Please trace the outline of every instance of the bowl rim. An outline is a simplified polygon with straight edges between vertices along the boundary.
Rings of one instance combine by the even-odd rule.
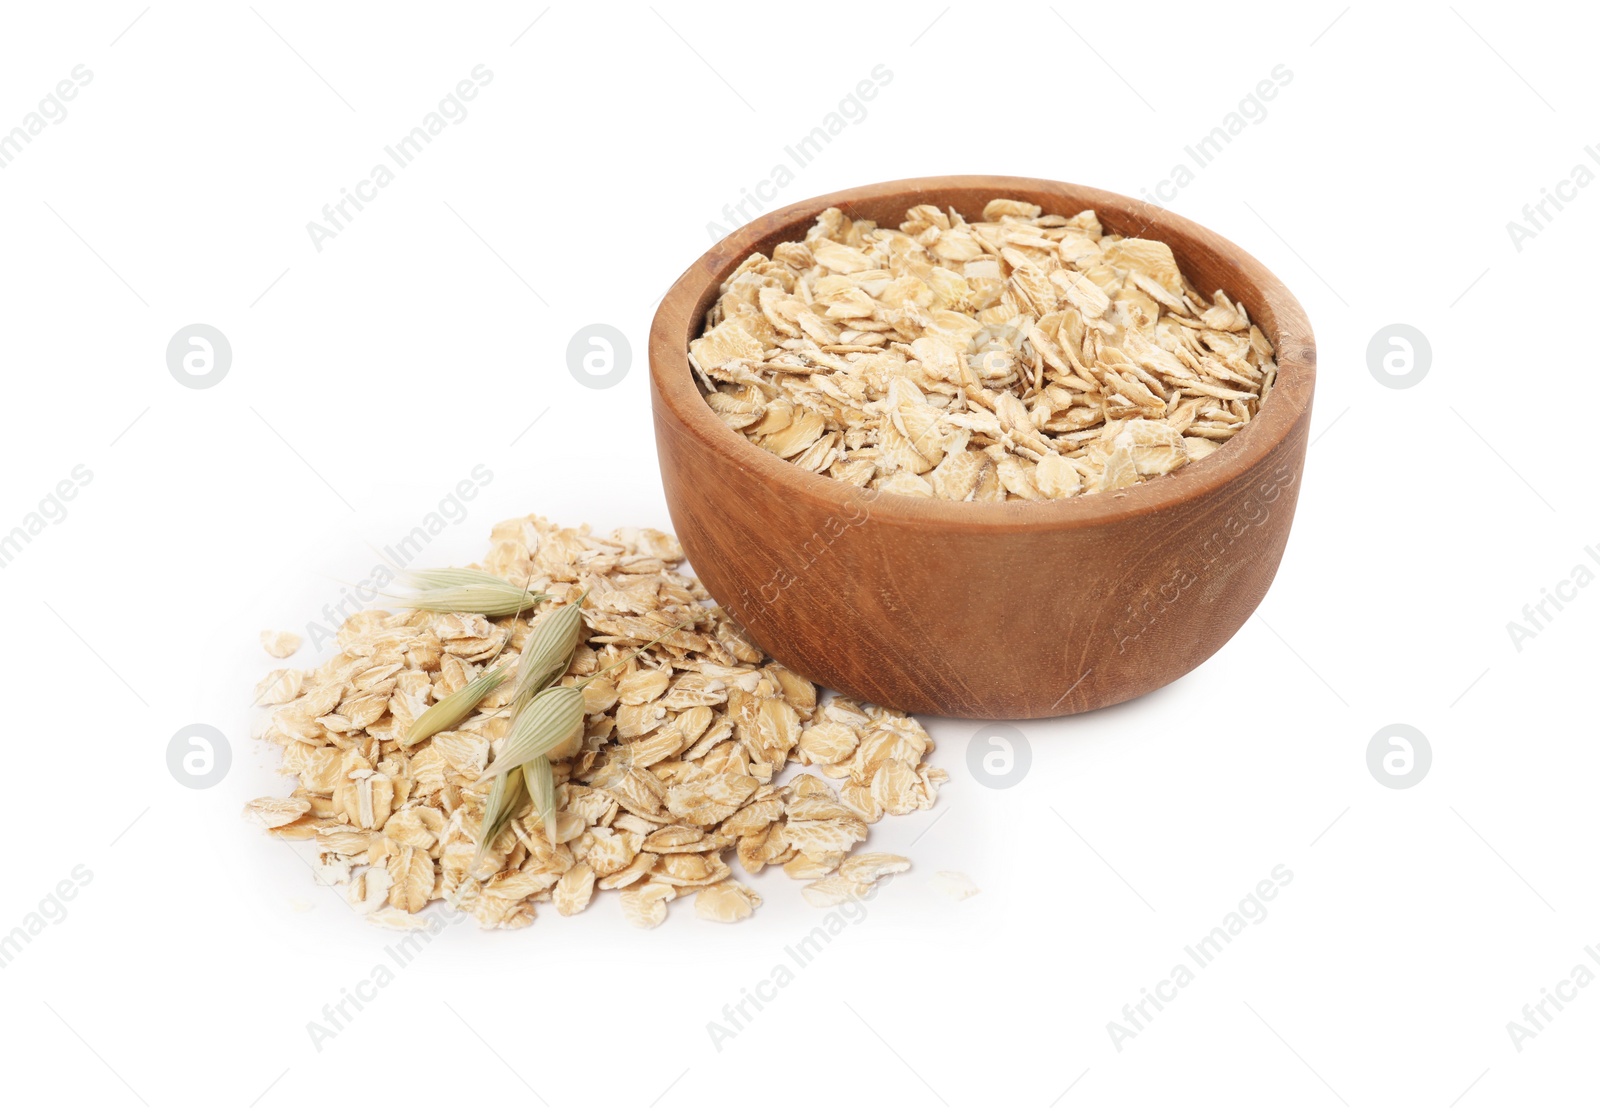
[[[1010,176],[966,175],[909,178],[870,184],[808,198],[763,215],[720,240],[688,267],[665,293],[652,320],[649,337],[650,374],[658,412],[664,406],[680,426],[740,470],[752,473],[772,490],[797,490],[816,502],[835,505],[854,517],[868,503],[871,517],[898,524],[934,526],[960,532],[1005,529],[1024,531],[1096,526],[1179,507],[1228,487],[1258,468],[1308,419],[1315,377],[1315,346],[1309,320],[1289,289],[1259,260],[1203,225],[1144,201],[1096,188],[1052,180]],[[688,360],[688,346],[703,321],[696,308],[761,242],[787,226],[813,219],[829,206],[843,209],[902,193],[926,193],[931,199],[952,189],[992,190],[996,198],[1024,193],[1069,195],[1080,208],[1140,213],[1146,220],[1140,230],[1161,239],[1168,228],[1214,252],[1226,270],[1247,276],[1271,310],[1277,336],[1268,331],[1259,305],[1245,307],[1274,343],[1279,369],[1271,394],[1250,422],[1215,453],[1167,474],[1121,489],[1052,500],[968,502],[877,492],[801,468],[757,446],[724,423],[706,403]]]

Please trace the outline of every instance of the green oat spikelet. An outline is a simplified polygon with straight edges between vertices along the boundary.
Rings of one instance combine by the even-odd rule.
[[[505,666],[496,666],[445,699],[434,704],[419,717],[403,741],[405,746],[412,746],[437,733],[452,728],[470,715],[486,697],[508,677]],[[511,588],[509,584],[489,575],[466,569],[432,569],[406,575],[419,587],[439,591],[449,591],[448,581],[466,587],[484,580]],[[527,591],[532,573],[522,589],[523,607],[544,598],[543,594],[530,595]],[[513,616],[513,625],[522,612],[520,606]]]
[[[582,727],[585,714],[583,688],[606,673],[631,661],[666,637],[688,625],[684,621],[574,686],[556,686],[544,689],[518,708],[509,732],[498,748],[496,759],[478,780],[479,784],[510,769],[547,754],[568,739]]]
[[[502,578],[480,570],[461,567],[446,567],[403,571],[397,576],[410,587],[419,590],[433,590],[456,587],[486,586],[495,587],[508,583]]]
[[[519,767],[524,782],[528,789],[535,808],[543,821],[546,837],[552,848],[556,843],[556,798],[552,764],[547,756],[540,756]]]
[[[475,873],[495,840],[521,809],[528,799],[522,768],[514,768],[508,772],[496,777],[484,804],[484,817],[474,858],[469,867],[469,874]]]
[[[433,612],[477,613],[491,619],[515,614],[548,598],[547,594],[529,592],[527,586],[520,589],[501,578],[476,570],[452,568],[411,571],[401,574],[401,579],[415,590],[412,596],[395,598],[402,607]]]
[[[534,627],[527,639],[522,653],[517,686],[513,700],[519,706],[559,679],[566,671],[576,649],[582,624],[580,607],[587,595],[586,591],[578,600],[551,611]]]
[[[482,585],[462,586],[420,591],[410,596],[396,599],[400,607],[432,612],[478,614],[490,619],[500,618],[517,613],[524,607],[538,603],[547,597],[542,594],[528,594],[502,581],[500,586]]]
[[[503,666],[496,666],[455,692],[429,707],[415,722],[403,740],[405,747],[413,746],[437,733],[451,729],[472,714],[483,700],[507,678],[507,669]]]
[[[580,687],[557,687],[546,689],[530,699],[517,714],[509,732],[498,746],[496,759],[478,780],[479,784],[546,754],[564,742],[580,729],[584,719],[584,699]]]

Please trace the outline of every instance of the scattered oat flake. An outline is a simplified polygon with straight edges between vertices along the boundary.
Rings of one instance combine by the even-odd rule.
[[[965,873],[953,871],[937,871],[930,877],[930,885],[952,900],[961,901],[980,893],[979,889]]]
[[[263,630],[260,634],[261,644],[268,654],[276,658],[285,658],[294,654],[302,644],[302,637],[295,633],[267,630]]]
[[[385,908],[368,915],[367,920],[370,924],[400,931],[407,932],[419,929],[427,929],[430,924],[428,919],[414,913],[409,913],[393,908]]]
[[[571,916],[584,910],[591,900],[595,882],[595,873],[587,863],[577,863],[566,871],[554,889],[553,897],[557,912],[563,916]]]
[[[621,893],[621,902],[625,919],[637,928],[656,928],[666,919],[666,902],[676,896],[676,891],[672,886],[662,883],[643,883],[624,889]]]
[[[829,907],[841,904],[847,901],[863,899],[872,891],[872,884],[853,881],[835,873],[808,884],[801,892],[809,904],[818,907]]]
[[[303,671],[283,668],[272,671],[258,683],[252,698],[252,703],[259,706],[283,705],[300,695],[303,682]]]
[[[718,922],[729,923],[747,919],[762,902],[760,895],[751,889],[734,880],[726,880],[698,890],[695,896],[695,913],[700,918]]]
[[[310,803],[303,799],[262,797],[252,800],[245,808],[245,815],[259,822],[267,829],[273,829],[299,819],[310,809]]]
[[[839,868],[840,875],[854,882],[870,884],[885,876],[909,870],[912,864],[906,857],[884,853],[869,853],[845,857]]]

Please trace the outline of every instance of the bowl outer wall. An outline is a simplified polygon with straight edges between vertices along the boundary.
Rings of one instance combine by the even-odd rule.
[[[1086,711],[1140,696],[1192,670],[1227,642],[1260,603],[1280,563],[1298,497],[1314,386],[1315,348],[1303,309],[1278,279],[1241,249],[1195,223],[1137,200],[1077,185],[1023,178],[955,177],[883,183],[798,202],[735,231],[689,268],[667,293],[651,325],[650,364],[658,452],[669,511],[690,562],[712,595],[781,663],[823,685],[900,710],[970,718],[1019,719]],[[993,197],[1018,198],[1067,215],[1092,207],[1108,231],[1164,240],[1197,290],[1223,289],[1245,306],[1276,347],[1280,370],[1273,392],[1254,420],[1219,451],[1170,475],[1118,491],[1055,501],[972,504],[872,493],[794,467],[746,441],[706,407],[687,362],[687,349],[726,276],[750,254],[802,236],[818,213],[833,204],[855,218],[896,226],[909,206],[929,201],[973,216]]]

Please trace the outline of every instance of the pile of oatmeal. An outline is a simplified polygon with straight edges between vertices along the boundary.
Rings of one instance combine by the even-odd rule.
[[[1272,346],[1244,309],[1219,290],[1209,302],[1189,285],[1164,242],[1106,234],[1093,210],[1070,217],[1043,214],[1037,205],[999,198],[986,204],[978,223],[932,205],[913,206],[897,231],[827,209],[801,242],[780,243],[770,258],[754,253],[725,282],[689,355],[711,409],[756,445],[805,468],[867,489],[953,500],[1053,499],[1126,487],[1209,455],[1251,420],[1270,393],[1277,368]]]
[[[805,897],[819,907],[864,897],[878,879],[911,866],[899,855],[851,852],[885,814],[900,815],[931,807],[946,773],[925,763],[934,741],[914,718],[836,697],[820,701],[816,686],[772,661],[708,599],[698,581],[676,571],[684,556],[673,537],[653,530],[618,531],[606,539],[531,517],[497,524],[483,570],[549,596],[532,614],[495,620],[472,614],[368,610],[350,617],[338,631],[338,653],[314,669],[279,668],[259,683],[255,703],[275,707],[259,735],[283,751],[282,771],[298,783],[288,796],[256,799],[246,809],[276,837],[315,842],[320,879],[343,887],[351,907],[380,923],[404,930],[426,926],[423,908],[440,899],[469,912],[485,927],[526,927],[542,902],[567,916],[585,909],[596,890],[617,892],[624,917],[643,928],[660,924],[671,901],[692,897],[696,915],[725,923],[749,917],[762,899],[734,875],[729,853],[751,875],[773,865],[805,883]],[[584,594],[582,635],[562,685],[589,678],[657,638],[660,643],[586,685],[583,729],[552,754],[558,807],[553,844],[528,804],[473,867],[489,784],[476,785],[509,727],[516,661],[534,624]],[[466,721],[409,748],[402,742],[420,713],[498,664],[510,673]],[[814,768],[783,781],[795,763]]]

